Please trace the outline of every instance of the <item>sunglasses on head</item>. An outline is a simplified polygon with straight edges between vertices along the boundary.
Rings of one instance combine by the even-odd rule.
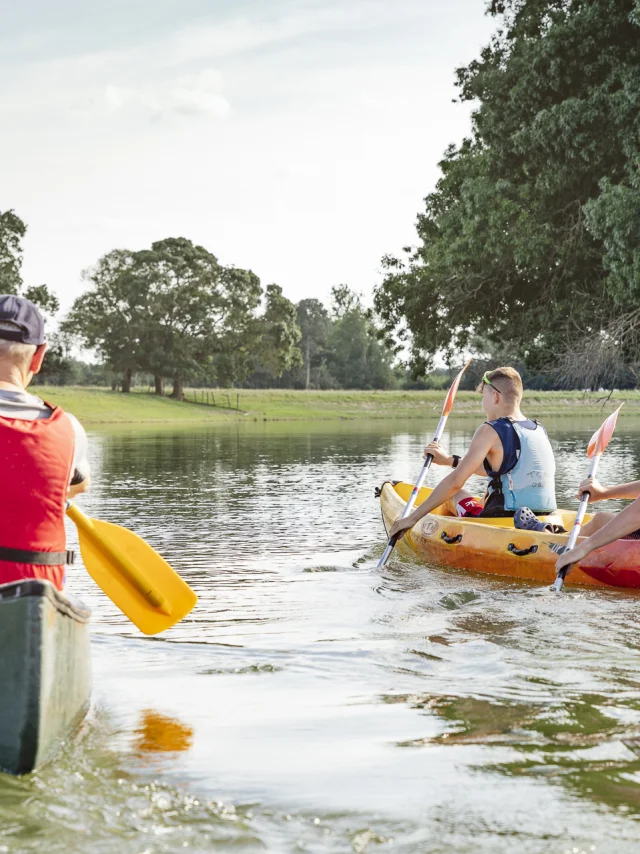
[[[501,394],[501,391],[494,386],[493,384],[489,379],[487,375],[487,372],[485,372],[482,378],[482,381],[483,385],[487,385],[489,386],[495,391],[499,394]]]

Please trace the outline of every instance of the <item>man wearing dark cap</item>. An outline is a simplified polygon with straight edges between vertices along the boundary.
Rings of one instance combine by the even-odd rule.
[[[87,438],[84,430],[75,417],[27,392],[26,388],[41,368],[46,350],[43,317],[35,305],[26,299],[12,295],[0,295],[0,455],[4,487],[0,490],[0,584],[27,578],[46,579],[62,590],[65,577],[65,568],[72,558],[67,549],[64,523],[66,499],[88,489],[90,472],[87,460]]]

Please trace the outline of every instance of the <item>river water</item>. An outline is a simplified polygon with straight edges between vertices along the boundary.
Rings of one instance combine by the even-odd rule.
[[[568,588],[558,597],[541,586],[419,564],[396,555],[382,573],[375,566],[385,542],[374,487],[388,478],[411,480],[419,468],[427,424],[413,423],[272,424],[148,432],[124,429],[91,434],[95,488],[80,502],[91,515],[132,528],[163,553],[194,587],[200,600],[191,617],[156,640],[143,637],[114,609],[80,567],[74,569],[69,587],[93,608],[94,706],[80,733],[56,761],[23,780],[0,776],[0,852],[155,854],[162,852],[365,852],[621,854],[640,851],[640,598],[630,592]],[[559,501],[565,507],[586,468],[585,445],[601,418],[547,421],[558,456]],[[602,481],[640,478],[640,426],[623,419],[601,465]],[[454,422],[442,443],[462,454],[475,424]]]

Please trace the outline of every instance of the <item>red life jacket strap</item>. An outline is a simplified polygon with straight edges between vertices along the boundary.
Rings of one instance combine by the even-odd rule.
[[[0,560],[26,564],[53,566],[70,565],[74,563],[76,553],[72,550],[68,550],[60,552],[49,552],[33,551],[1,547],[0,545]]]

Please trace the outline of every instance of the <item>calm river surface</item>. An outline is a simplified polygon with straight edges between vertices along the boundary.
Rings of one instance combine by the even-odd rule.
[[[149,432],[131,429],[91,434],[95,489],[81,503],[91,515],[131,527],[163,553],[194,587],[201,599],[192,617],[156,640],[141,636],[96,589],[81,567],[74,568],[70,588],[93,607],[94,707],[82,731],[60,759],[33,776],[18,780],[0,776],[0,852],[155,854],[162,852],[399,852],[623,854],[640,851],[640,594],[568,588],[560,597],[540,586],[416,564],[396,555],[382,573],[375,566],[385,542],[374,487],[387,478],[412,479],[419,468],[424,440],[438,418],[436,413],[425,422],[257,425]],[[560,503],[570,504],[572,488],[585,472],[585,444],[601,418],[546,420],[558,454]],[[640,478],[640,426],[623,417],[601,467],[602,481]],[[455,422],[442,443],[462,454],[476,424]]]

